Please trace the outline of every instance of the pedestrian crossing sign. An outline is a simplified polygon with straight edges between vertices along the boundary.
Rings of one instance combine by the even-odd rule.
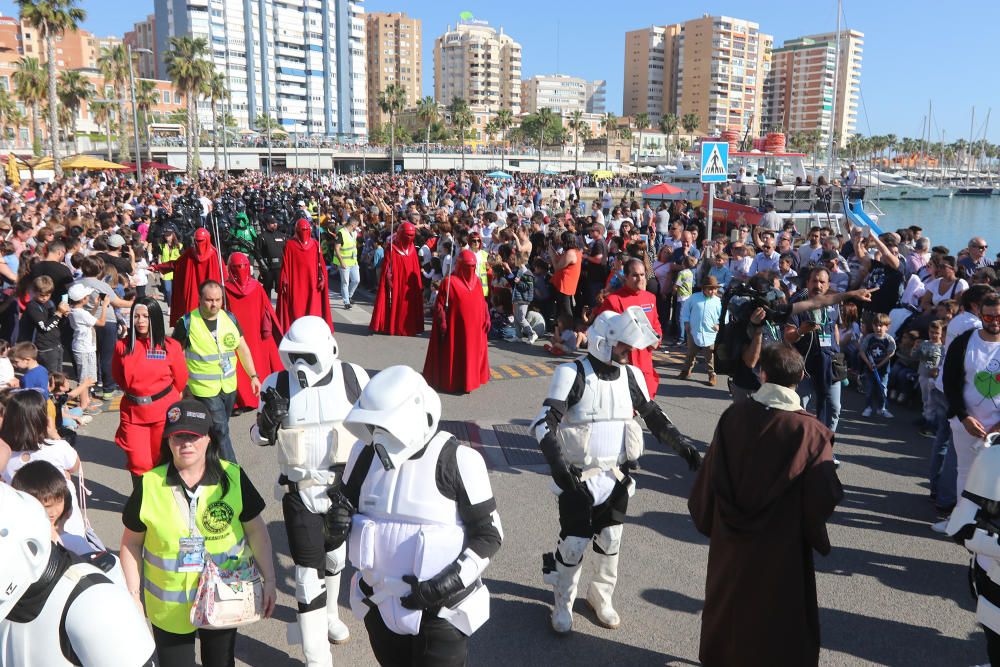
[[[728,156],[729,144],[725,142],[702,142],[701,147],[701,183],[725,183],[728,179]]]

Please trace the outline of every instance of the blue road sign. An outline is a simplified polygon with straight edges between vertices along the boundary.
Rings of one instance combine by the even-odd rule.
[[[725,142],[702,142],[701,147],[701,183],[725,183],[728,179],[728,158],[729,144]]]

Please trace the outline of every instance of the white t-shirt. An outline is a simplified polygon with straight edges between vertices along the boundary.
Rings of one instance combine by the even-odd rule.
[[[983,340],[979,332],[971,334],[965,357],[965,381],[963,391],[963,397],[967,413],[972,416],[988,428],[997,422],[1000,411],[1000,383],[996,379],[1000,374],[1000,342],[988,342]]]
[[[925,284],[925,292],[931,293],[931,302],[935,305],[944,300],[949,299],[957,299],[961,293],[969,288],[968,283],[963,279],[957,279],[949,289],[945,290],[944,294],[939,294],[940,290],[941,278],[936,278]]]
[[[96,352],[96,342],[94,330],[97,320],[98,319],[83,307],[71,309],[69,316],[71,327],[73,331],[72,352]]]
[[[34,461],[46,461],[65,474],[72,501],[72,511],[64,527],[64,532],[79,537],[84,537],[86,533],[83,522],[75,487],[70,478],[70,471],[79,465],[79,457],[76,451],[64,440],[59,440],[45,440],[37,451],[25,452],[13,452],[3,474],[3,481],[9,484],[18,471],[28,463]]]
[[[665,234],[669,233],[670,218],[670,214],[669,210],[657,211],[656,216],[655,231],[659,234]]]
[[[942,354],[942,359],[944,359],[950,346],[956,337],[971,329],[981,329],[982,325],[981,320],[971,312],[963,311],[954,317],[947,325],[945,339]],[[943,373],[939,373],[938,377],[935,380],[935,388],[939,391],[943,392]]]

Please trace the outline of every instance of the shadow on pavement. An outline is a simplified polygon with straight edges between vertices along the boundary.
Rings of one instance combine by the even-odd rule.
[[[691,614],[699,614],[703,608],[704,604],[704,600],[691,597],[675,591],[664,589],[646,589],[639,594],[645,600],[668,611],[673,611]]]

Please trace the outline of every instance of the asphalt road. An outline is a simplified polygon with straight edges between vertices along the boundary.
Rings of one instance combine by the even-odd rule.
[[[551,592],[541,581],[541,553],[552,550],[558,530],[554,497],[533,446],[517,434],[537,413],[549,385],[545,372],[525,373],[523,365],[550,362],[539,344],[491,344],[491,365],[515,369],[467,396],[443,396],[443,418],[456,434],[480,449],[487,460],[505,532],[504,545],[485,575],[492,594],[491,619],[471,640],[470,665],[696,665],[708,548],[687,514],[686,501],[693,477],[681,460],[649,439],[624,535],[619,584],[614,600],[624,622],[616,632],[598,627],[585,603],[577,601],[574,635],[557,638],[548,627]],[[985,641],[976,626],[966,576],[967,552],[929,529],[934,517],[927,495],[926,470],[931,441],[918,435],[910,423],[918,415],[900,408],[894,420],[861,419],[862,396],[848,391],[836,444],[846,496],[831,520],[832,554],[817,560],[824,665],[973,665],[986,662]],[[301,664],[301,648],[286,641],[286,625],[294,622],[293,573],[279,507],[271,492],[276,476],[275,451],[252,446],[247,435],[254,416],[247,414],[234,418],[232,428],[240,463],[268,501],[265,515],[277,556],[279,604],[274,618],[241,631],[238,646],[239,664],[274,667]],[[130,487],[124,456],[112,442],[119,414],[110,412],[97,416],[77,441],[92,494],[89,505],[92,524],[109,545],[117,544],[121,533],[120,512]],[[427,336],[412,339],[372,336],[367,332],[369,309],[363,302],[346,312],[335,303],[334,317],[342,358],[361,364],[371,372],[399,363],[422,369]],[[661,360],[659,401],[681,430],[704,446],[710,440],[718,416],[728,406],[728,394],[723,387],[707,387],[703,371],[688,382],[676,381],[677,365]],[[340,595],[342,614],[353,634],[348,644],[333,647],[335,664],[375,665],[363,625],[349,613],[346,578]],[[584,569],[581,592],[590,577]]]

